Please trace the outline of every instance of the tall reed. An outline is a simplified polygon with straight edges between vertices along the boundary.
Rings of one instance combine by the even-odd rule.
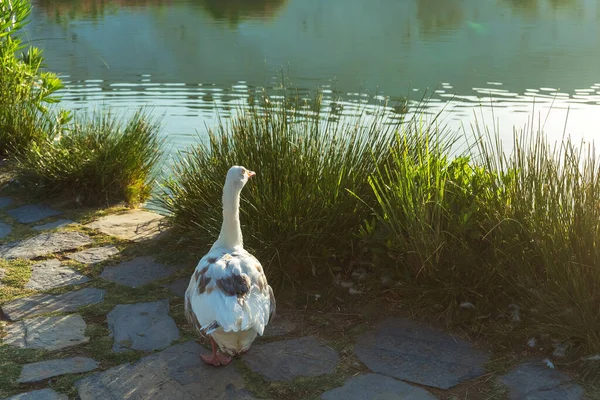
[[[221,120],[216,128],[210,130],[208,143],[200,143],[186,153],[181,153],[175,165],[173,176],[164,183],[163,206],[171,213],[173,222],[205,247],[217,238],[221,222],[221,193],[226,172],[231,165],[243,165],[258,173],[242,192],[241,218],[245,244],[256,251],[265,265],[271,265],[270,272],[282,276],[307,276],[314,272],[313,261],[349,257],[352,252],[352,244],[360,224],[370,213],[369,208],[352,196],[348,190],[371,198],[366,177],[375,171],[378,165],[384,162],[393,139],[393,126],[386,125],[383,115],[368,116],[364,114],[345,122],[334,117],[321,115],[319,97],[310,108],[292,95],[288,95],[280,102],[274,102],[265,97],[256,105],[241,111],[229,121]]]
[[[83,204],[106,205],[124,201],[132,205],[145,201],[150,195],[155,179],[162,153],[162,140],[159,136],[159,123],[145,112],[139,111],[126,121],[107,112],[98,112],[90,117],[76,117],[70,124],[65,125],[60,137],[35,143],[16,158],[18,171],[23,181],[40,189],[46,194],[56,196],[70,196]]]
[[[507,198],[505,207],[496,210],[499,229],[491,233],[496,245],[501,242],[506,248],[519,250],[507,252],[508,258],[515,267],[509,277],[519,293],[519,300],[526,311],[525,318],[530,318],[540,333],[551,334],[554,339],[568,345],[572,354],[600,353],[600,166],[593,144],[575,143],[568,137],[551,147],[542,131],[514,133],[513,152],[508,156],[501,156],[504,152],[497,140],[481,141],[480,152],[485,167],[515,171],[515,177],[506,188]]]
[[[600,174],[598,160],[592,146],[576,145],[568,138],[553,149],[542,132],[515,132],[512,153],[507,154],[500,144],[499,135],[479,129],[478,145],[461,156],[450,159],[444,145],[427,133],[417,136],[417,146],[407,146],[410,136],[399,135],[393,150],[391,165],[376,172],[369,180],[378,203],[373,207],[383,234],[372,235],[371,246],[385,247],[389,261],[394,259],[400,291],[413,294],[423,303],[442,307],[448,322],[456,320],[463,311],[460,304],[476,307],[480,315],[507,315],[522,322],[532,336],[550,338],[552,342],[568,346],[570,355],[592,355],[600,352]]]

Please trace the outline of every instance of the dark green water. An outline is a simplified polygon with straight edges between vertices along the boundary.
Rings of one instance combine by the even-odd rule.
[[[432,114],[446,107],[444,122],[452,127],[467,126],[474,121],[473,112],[481,114],[488,125],[500,121],[500,130],[508,135],[515,125],[520,128],[534,115],[545,123],[546,134],[560,139],[569,108],[568,134],[592,140],[600,123],[600,3],[595,0],[169,0],[100,1],[96,0],[34,0],[34,9],[27,33],[33,42],[44,49],[48,67],[62,74],[68,87],[63,92],[66,107],[74,109],[105,106],[120,108],[149,105],[164,116],[164,132],[178,148],[196,140],[195,132],[205,133],[205,125],[212,125],[217,111],[226,116],[258,87],[274,87],[283,68],[292,83],[307,95],[318,86],[325,90],[326,102],[340,97],[343,114],[350,115],[359,104],[388,100],[393,105],[405,96],[416,102],[427,92],[432,96],[426,110]]]

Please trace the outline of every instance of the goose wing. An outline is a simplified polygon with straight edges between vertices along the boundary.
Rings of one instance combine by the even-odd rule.
[[[274,314],[275,310],[275,301],[272,289],[268,284],[260,262],[246,251],[235,251],[231,253],[219,251],[212,251],[200,260],[190,281],[186,294],[186,312],[192,312],[197,320],[197,328],[208,334],[221,327],[225,332],[231,331],[235,332],[254,329],[258,334],[262,335],[266,326]]]

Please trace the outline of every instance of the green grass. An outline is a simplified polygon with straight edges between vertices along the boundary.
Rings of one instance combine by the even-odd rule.
[[[502,202],[505,196],[502,190],[491,185],[498,176],[488,170],[471,164],[468,156],[462,156],[451,159],[447,153],[453,142],[448,136],[439,136],[425,132],[409,131],[398,134],[396,143],[391,150],[391,162],[368,179],[377,201],[370,204],[376,217],[365,223],[363,234],[372,252],[373,262],[377,265],[391,265],[396,279],[403,287],[404,291],[414,290],[413,296],[424,302],[443,305],[450,320],[460,313],[459,303],[466,301],[476,304],[483,312],[489,306],[496,307],[508,296],[506,284],[502,277],[509,265],[502,264],[497,253],[500,249],[481,239],[494,227],[495,221],[489,219],[488,215],[497,204]],[[509,175],[500,173],[502,179]]]
[[[499,158],[502,151],[497,141],[482,142],[488,146],[480,146],[484,168],[506,171],[515,171],[513,179],[504,184],[505,200],[494,209],[496,228],[487,236],[495,248],[505,249],[504,258],[513,268],[506,277],[518,293],[517,301],[526,312],[524,316],[533,322],[538,332],[549,333],[552,338],[571,345],[569,354],[587,356],[600,353],[600,247],[600,166],[593,147],[583,144],[577,145],[568,138],[554,148],[550,147],[542,133],[515,134],[513,155]],[[588,365],[600,373],[600,365]]]
[[[279,278],[312,275],[314,264],[322,260],[349,258],[353,240],[361,223],[370,213],[369,208],[349,194],[348,190],[369,197],[369,187],[365,177],[374,172],[378,165],[384,161],[388,146],[393,142],[392,126],[385,125],[382,116],[375,116],[370,119],[358,117],[348,124],[318,115],[319,101],[310,109],[289,96],[284,99],[287,106],[263,100],[263,107],[254,106],[242,112],[228,122],[221,121],[217,128],[209,131],[209,143],[201,143],[179,156],[174,165],[173,177],[163,183],[162,206],[169,211],[174,225],[186,233],[202,249],[216,240],[220,230],[222,210],[221,197],[226,172],[233,164],[242,165],[256,172],[257,176],[248,183],[242,192],[241,217],[244,245],[255,252],[272,277]]]
[[[460,157],[450,159],[444,142],[440,143],[428,135],[417,137],[419,146],[406,146],[407,135],[399,135],[389,167],[378,170],[369,180],[378,202],[372,206],[377,218],[366,223],[363,232],[376,268],[392,264],[398,285],[394,290],[415,299],[423,307],[442,315],[448,323],[464,322],[465,310],[459,306],[463,301],[475,305],[475,317],[481,333],[498,338],[495,331],[487,332],[500,317],[515,329],[502,329],[508,336],[520,331],[522,344],[531,336],[546,336],[545,342],[569,343],[568,360],[600,353],[600,249],[600,170],[593,149],[574,145],[568,138],[557,149],[549,148],[543,133],[515,133],[514,153],[506,155],[499,145],[498,135],[480,130],[479,146]],[[520,307],[520,322],[512,321],[511,303]],[[600,369],[589,362],[584,368]]]
[[[477,130],[477,145],[459,154],[451,153],[458,136],[416,119],[394,126],[384,126],[380,117],[369,119],[359,116],[345,123],[303,108],[286,96],[284,106],[263,101],[262,107],[253,106],[209,133],[209,140],[180,155],[173,178],[164,183],[163,203],[176,227],[203,250],[217,238],[221,222],[221,191],[226,170],[236,163],[258,172],[242,192],[241,219],[245,243],[277,277],[307,278],[314,274],[327,282],[337,264],[348,275],[353,260],[367,261],[376,275],[392,274],[396,285],[390,290],[409,300],[415,312],[431,313],[449,325],[468,325],[470,333],[501,341],[508,348],[521,348],[530,336],[544,337],[544,348],[551,353],[553,341],[570,344],[566,363],[576,362],[581,357],[600,353],[600,249],[600,170],[595,153],[566,139],[558,149],[549,148],[542,133],[515,133],[513,153],[507,155],[499,145],[499,134]],[[583,368],[595,375],[600,368],[590,361]],[[514,304],[520,308],[520,321],[513,321]],[[473,304],[474,311],[460,307],[465,302]]]
[[[136,205],[149,197],[161,155],[162,140],[158,136],[159,124],[141,110],[128,120],[123,120],[106,112],[95,114],[91,117],[75,118],[64,130],[59,138],[35,143],[17,158],[17,170],[23,182],[37,188],[47,195],[69,197],[82,204],[101,205],[112,205],[124,200],[131,205]]]
[[[41,361],[49,356],[49,352],[41,349],[21,349],[6,345],[0,345],[0,396],[4,397],[12,395],[19,390],[19,383],[16,382],[21,372],[22,366],[24,364]]]
[[[31,267],[31,262],[22,259],[8,261],[0,258],[0,268],[5,271],[5,277],[1,280],[2,284],[0,287],[0,304],[17,297],[32,293],[34,291],[24,288],[25,284],[29,281],[31,274],[30,265]]]
[[[50,125],[41,113],[29,104],[24,103],[14,104],[1,104],[5,102],[0,100],[0,155],[5,156],[12,154],[19,154],[25,151],[33,142],[45,140],[50,129]],[[5,94],[0,93],[0,99],[5,98]],[[0,87],[4,85],[0,77]]]

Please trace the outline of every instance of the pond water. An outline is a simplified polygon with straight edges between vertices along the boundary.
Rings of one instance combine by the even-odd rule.
[[[424,110],[433,114],[444,108],[443,121],[452,128],[467,127],[475,122],[475,114],[507,136],[535,117],[552,139],[561,139],[568,114],[566,133],[592,141],[600,121],[600,3],[596,0],[105,0],[33,0],[34,10],[26,32],[31,42],[44,49],[48,68],[61,74],[67,86],[63,92],[64,106],[73,109],[106,106],[124,109],[147,105],[163,116],[163,131],[177,150],[199,139],[214,122],[217,114],[228,116],[238,105],[243,105],[254,89],[277,87],[282,73],[307,96],[318,87],[324,89],[326,101],[341,100],[335,104],[349,115],[360,105],[388,101],[391,113],[398,112],[405,96],[413,103],[425,96],[429,99]]]

